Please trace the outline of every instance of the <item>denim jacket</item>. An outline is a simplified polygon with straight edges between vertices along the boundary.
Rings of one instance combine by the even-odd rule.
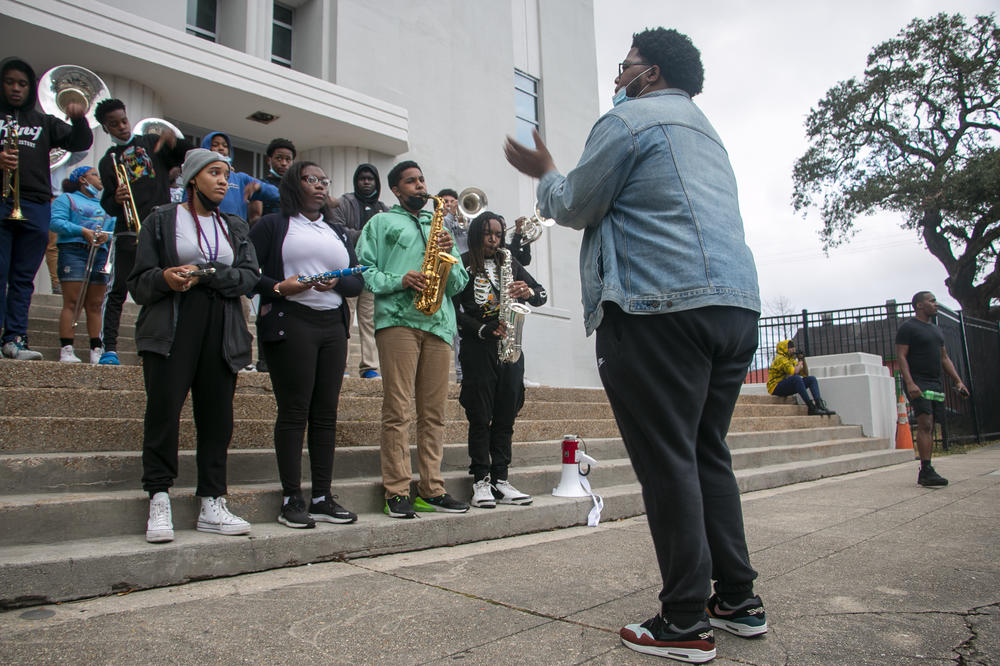
[[[554,171],[544,175],[538,185],[540,211],[564,226],[584,230],[580,259],[585,324],[588,336],[599,326],[603,315],[602,302],[611,300],[629,314],[656,314],[713,306],[733,306],[760,312],[756,267],[746,242],[738,204],[736,181],[724,146],[710,123],[684,91],[666,88],[619,105],[601,117],[593,127],[578,165],[565,177]]]

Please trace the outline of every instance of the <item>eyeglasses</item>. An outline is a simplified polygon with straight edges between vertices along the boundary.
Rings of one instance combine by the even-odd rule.
[[[311,185],[315,185],[320,184],[325,188],[329,187],[332,181],[328,178],[321,178],[311,175],[303,176],[301,179]]]
[[[624,73],[624,71],[633,66],[638,65],[653,66],[648,63],[642,62],[632,62],[624,61],[618,64],[619,77]]]

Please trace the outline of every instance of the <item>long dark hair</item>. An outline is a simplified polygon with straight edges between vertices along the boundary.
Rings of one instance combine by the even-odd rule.
[[[502,234],[500,248],[504,245],[503,240],[505,233],[505,225],[503,217],[491,211],[484,211],[471,221],[469,226],[468,235],[468,269],[470,274],[485,274],[485,261],[484,250],[485,228],[489,220],[497,220],[500,224]]]
[[[290,218],[299,214],[302,210],[303,195],[302,182],[302,173],[305,168],[312,166],[321,169],[320,165],[310,161],[296,161],[291,164],[279,183],[280,207],[282,215]],[[323,219],[330,219],[329,205],[325,204],[320,211]]]

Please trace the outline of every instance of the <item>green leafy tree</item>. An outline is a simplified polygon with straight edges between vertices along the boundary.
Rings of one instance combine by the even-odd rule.
[[[820,234],[826,250],[851,239],[857,218],[881,210],[904,214],[903,226],[919,232],[927,248],[947,269],[947,289],[969,316],[1000,320],[1000,263],[997,245],[1000,229],[1000,35],[994,15],[978,16],[970,23],[961,15],[940,14],[928,20],[914,20],[894,38],[876,46],[869,55],[863,79],[852,78],[835,85],[809,114],[804,126],[811,146],[793,167],[795,211],[819,208],[823,224]]]

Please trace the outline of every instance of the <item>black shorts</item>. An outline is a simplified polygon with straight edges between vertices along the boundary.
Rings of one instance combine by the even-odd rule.
[[[914,398],[907,396],[912,409],[916,415],[927,414],[931,414],[935,422],[941,422],[944,418],[944,401],[934,401],[923,398]],[[917,381],[918,386],[924,391],[929,390],[943,392],[941,385],[934,385]]]

